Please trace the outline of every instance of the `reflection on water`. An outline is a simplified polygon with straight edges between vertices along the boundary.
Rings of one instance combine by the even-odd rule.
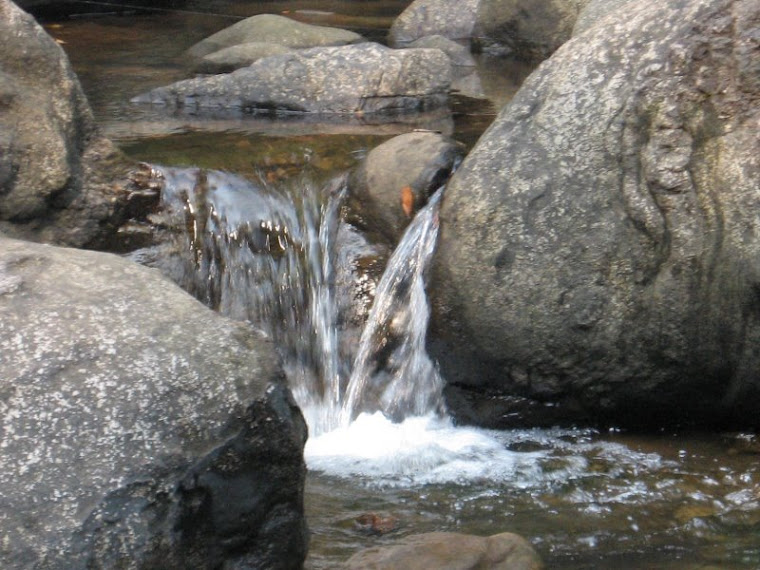
[[[636,436],[580,430],[536,430],[501,433],[456,429],[437,420],[419,418],[391,426],[380,416],[365,416],[350,429],[310,441],[308,450],[311,473],[307,481],[307,511],[312,534],[309,568],[334,568],[360,547],[389,542],[402,535],[437,530],[490,534],[507,530],[522,534],[534,543],[551,568],[679,569],[713,568],[760,569],[760,444],[751,437]],[[357,157],[389,136],[412,129],[413,125],[375,126],[312,126],[301,123],[255,123],[244,118],[225,118],[211,124],[180,116],[161,122],[128,104],[130,98],[148,89],[187,77],[182,53],[190,45],[240,18],[263,12],[283,13],[308,22],[345,27],[380,41],[391,21],[409,2],[398,0],[359,1],[239,2],[186,2],[186,12],[162,12],[146,16],[85,19],[48,23],[48,29],[66,48],[103,129],[134,157],[151,162],[224,169],[247,175],[261,173],[273,183],[300,170],[307,162],[326,177],[353,164]],[[452,103],[454,120],[436,128],[472,145],[529,71],[527,67],[480,57],[477,77],[465,84]],[[385,536],[366,536],[354,521],[367,511],[395,516],[400,528]],[[385,438],[372,445],[376,457],[366,457],[366,442],[382,433]],[[415,453],[401,452],[401,444],[414,448]]]

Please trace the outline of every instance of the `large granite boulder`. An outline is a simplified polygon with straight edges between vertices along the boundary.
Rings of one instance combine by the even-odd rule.
[[[451,80],[450,61],[444,53],[436,49],[415,49],[395,50],[373,43],[363,43],[357,45],[315,48],[268,57],[257,61],[250,66],[225,75],[189,79],[156,89],[135,98],[134,102],[168,106],[194,112],[233,109],[251,113],[272,112],[335,114],[364,114],[401,112],[438,107],[446,103]]]
[[[362,36],[353,32],[332,27],[311,25],[274,14],[261,14],[248,18],[218,32],[196,44],[188,50],[188,54],[194,57],[202,57],[222,49],[237,45],[251,42],[272,43],[291,48],[307,48],[323,46],[339,46],[349,44],[354,44],[366,41]]]
[[[572,37],[581,34],[601,21],[609,14],[623,7],[634,0],[589,0],[579,13],[572,31]]]
[[[0,0],[0,34],[4,38],[0,56],[0,225],[7,233],[31,239],[78,246],[95,245],[116,225],[121,214],[129,164],[110,142],[99,134],[87,101],[63,51],[30,16],[8,0]]]
[[[412,42],[425,36],[440,35],[452,40],[469,40],[472,35],[478,5],[481,0],[416,0],[394,20],[388,35],[388,44],[394,47],[405,47]]]
[[[477,14],[472,33],[474,48],[486,52],[512,56],[528,60],[543,60],[552,53],[571,37],[572,30],[579,13],[588,0],[481,0],[478,5]]]
[[[374,148],[352,173],[348,184],[349,192],[346,200],[347,218],[349,222],[365,231],[377,241],[396,245],[416,212],[426,204],[429,197],[447,181],[464,156],[464,148],[450,138],[438,133],[422,131],[404,134],[393,138]]]
[[[699,425],[758,426],[760,399],[760,218],[760,49],[760,4],[753,0],[649,0],[633,3],[567,44],[533,73],[474,148],[450,182],[442,205],[440,242],[433,274],[435,333],[442,344],[431,344],[453,389],[464,388],[483,396],[478,405],[497,401],[499,395],[520,395],[567,411],[569,421],[585,415],[607,423],[647,426],[692,422]],[[518,422],[542,421],[517,413]]]
[[[344,565],[344,570],[396,570],[401,568],[409,570],[542,570],[544,566],[539,556],[526,540],[514,533],[503,533],[487,537],[447,532],[435,532],[406,537],[394,544],[374,547],[363,550],[352,556]]]
[[[219,317],[154,271],[108,254],[60,248],[0,238],[0,492],[0,565],[4,568],[300,568],[305,556],[307,538],[303,510],[305,424],[288,391],[272,343],[248,326]]]

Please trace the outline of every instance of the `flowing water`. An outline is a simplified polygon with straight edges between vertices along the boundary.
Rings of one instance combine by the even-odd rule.
[[[361,271],[383,256],[338,217],[344,182],[338,175],[386,138],[417,126],[435,127],[471,145],[529,70],[524,65],[482,60],[478,69],[482,99],[454,98],[452,114],[392,125],[303,123],[226,117],[208,121],[154,115],[126,104],[138,92],[187,76],[180,54],[186,47],[244,15],[286,11],[300,19],[352,28],[378,40],[407,1],[231,2],[186,3],[187,12],[170,11],[143,16],[111,16],[50,23],[48,29],[67,48],[104,131],[136,159],[171,165],[151,172],[162,186],[163,211],[152,219],[163,237],[162,246],[132,254],[144,262],[158,265],[210,306],[234,318],[250,320],[268,331],[281,349],[293,390],[307,417],[311,433],[307,446],[307,512],[312,538],[307,568],[332,569],[361,547],[387,543],[405,535],[441,529],[487,535],[510,530],[529,538],[551,568],[679,569],[760,569],[760,443],[754,434],[679,434],[639,435],[579,428],[498,432],[451,425],[440,397],[440,374],[423,350],[428,308],[425,298],[425,266],[435,246],[437,197],[415,219],[378,282],[372,271]],[[368,513],[382,524],[366,526]]]

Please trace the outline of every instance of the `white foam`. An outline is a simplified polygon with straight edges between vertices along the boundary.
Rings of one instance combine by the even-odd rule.
[[[304,453],[310,470],[344,478],[360,478],[377,485],[419,485],[431,483],[466,483],[476,480],[513,480],[517,483],[531,473],[537,477],[537,460],[544,452],[517,453],[507,450],[504,443],[495,438],[493,432],[471,428],[454,427],[451,421],[433,416],[411,417],[400,423],[393,423],[379,412],[374,414],[362,414],[350,425],[309,439]]]

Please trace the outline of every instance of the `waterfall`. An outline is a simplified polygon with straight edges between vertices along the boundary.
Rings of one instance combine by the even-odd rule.
[[[361,338],[342,410],[342,426],[354,420],[359,413],[380,411],[397,421],[413,415],[418,416],[443,409],[442,391],[444,382],[425,350],[426,333],[429,320],[429,306],[425,290],[424,275],[435,248],[438,229],[438,208],[442,193],[440,189],[416,216],[407,229],[390,259],[377,289],[375,300]]]
[[[429,313],[424,280],[425,272],[435,247],[440,190],[416,216],[392,255],[377,286],[368,316],[362,315],[361,299],[356,299],[357,261],[372,246],[340,219],[340,204],[346,191],[344,179],[337,179],[322,189],[304,180],[277,188],[218,171],[151,167],[151,186],[161,188],[161,213],[152,219],[166,230],[164,244],[151,253],[142,252],[136,256],[145,263],[156,265],[196,297],[228,317],[249,321],[272,337],[281,354],[290,386],[313,434],[324,433],[349,424],[362,412],[380,412],[397,422],[408,416],[442,411],[442,379],[424,349]]]

